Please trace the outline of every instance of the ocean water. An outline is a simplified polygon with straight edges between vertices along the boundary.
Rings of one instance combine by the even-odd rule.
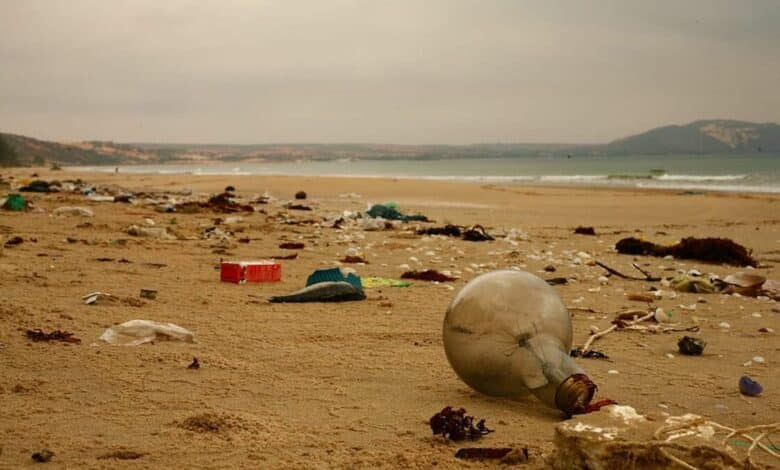
[[[644,156],[519,157],[494,159],[408,160],[307,161],[283,163],[252,163],[140,165],[119,167],[120,173],[131,173],[217,175],[295,175],[318,176],[386,177],[440,180],[458,180],[486,183],[541,185],[609,186],[714,191],[740,191],[780,193],[780,155],[763,154],[747,156],[702,155]],[[114,167],[71,167],[81,170],[114,172]]]

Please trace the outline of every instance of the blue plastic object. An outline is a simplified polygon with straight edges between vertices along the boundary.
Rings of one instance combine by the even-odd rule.
[[[362,290],[363,288],[360,277],[351,272],[345,276],[344,275],[339,268],[331,268],[329,269],[322,269],[314,271],[307,279],[306,284],[307,287],[322,282],[346,282]]]

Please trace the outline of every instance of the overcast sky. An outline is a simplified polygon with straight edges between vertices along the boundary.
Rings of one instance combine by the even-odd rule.
[[[121,141],[227,143],[321,142],[434,143],[521,142],[603,142],[668,123],[683,123],[702,118],[729,118],[780,122],[780,0],[472,0],[310,0],[212,0],[0,0],[0,130],[56,140],[99,139]]]

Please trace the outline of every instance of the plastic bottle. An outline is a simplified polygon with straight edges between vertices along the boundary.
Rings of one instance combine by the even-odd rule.
[[[453,299],[447,311],[443,328],[443,340],[447,357],[451,365],[460,378],[474,389],[490,396],[517,397],[528,389],[545,404],[561,410],[568,415],[582,412],[592,400],[596,387],[569,355],[572,342],[572,325],[567,309],[552,287],[543,280],[527,272],[512,270],[502,270],[483,274],[469,282]]]

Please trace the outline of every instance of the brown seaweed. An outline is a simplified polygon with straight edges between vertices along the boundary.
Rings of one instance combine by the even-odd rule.
[[[405,272],[401,275],[401,279],[410,279],[427,281],[442,282],[455,281],[457,278],[449,276],[438,271],[434,270],[427,270],[425,271],[409,271]]]
[[[456,441],[460,441],[466,439],[475,440],[494,431],[487,428],[483,419],[474,424],[475,417],[466,415],[466,410],[462,408],[456,410],[450,406],[447,406],[431,417],[429,421],[429,424],[434,435],[440,435],[445,439]]]
[[[619,240],[615,247],[620,254],[647,255],[662,257],[670,255],[678,259],[689,259],[712,263],[720,263],[738,266],[758,266],[757,262],[751,255],[749,250],[730,239],[709,237],[705,238],[688,237],[671,246],[664,246],[632,237]]]

